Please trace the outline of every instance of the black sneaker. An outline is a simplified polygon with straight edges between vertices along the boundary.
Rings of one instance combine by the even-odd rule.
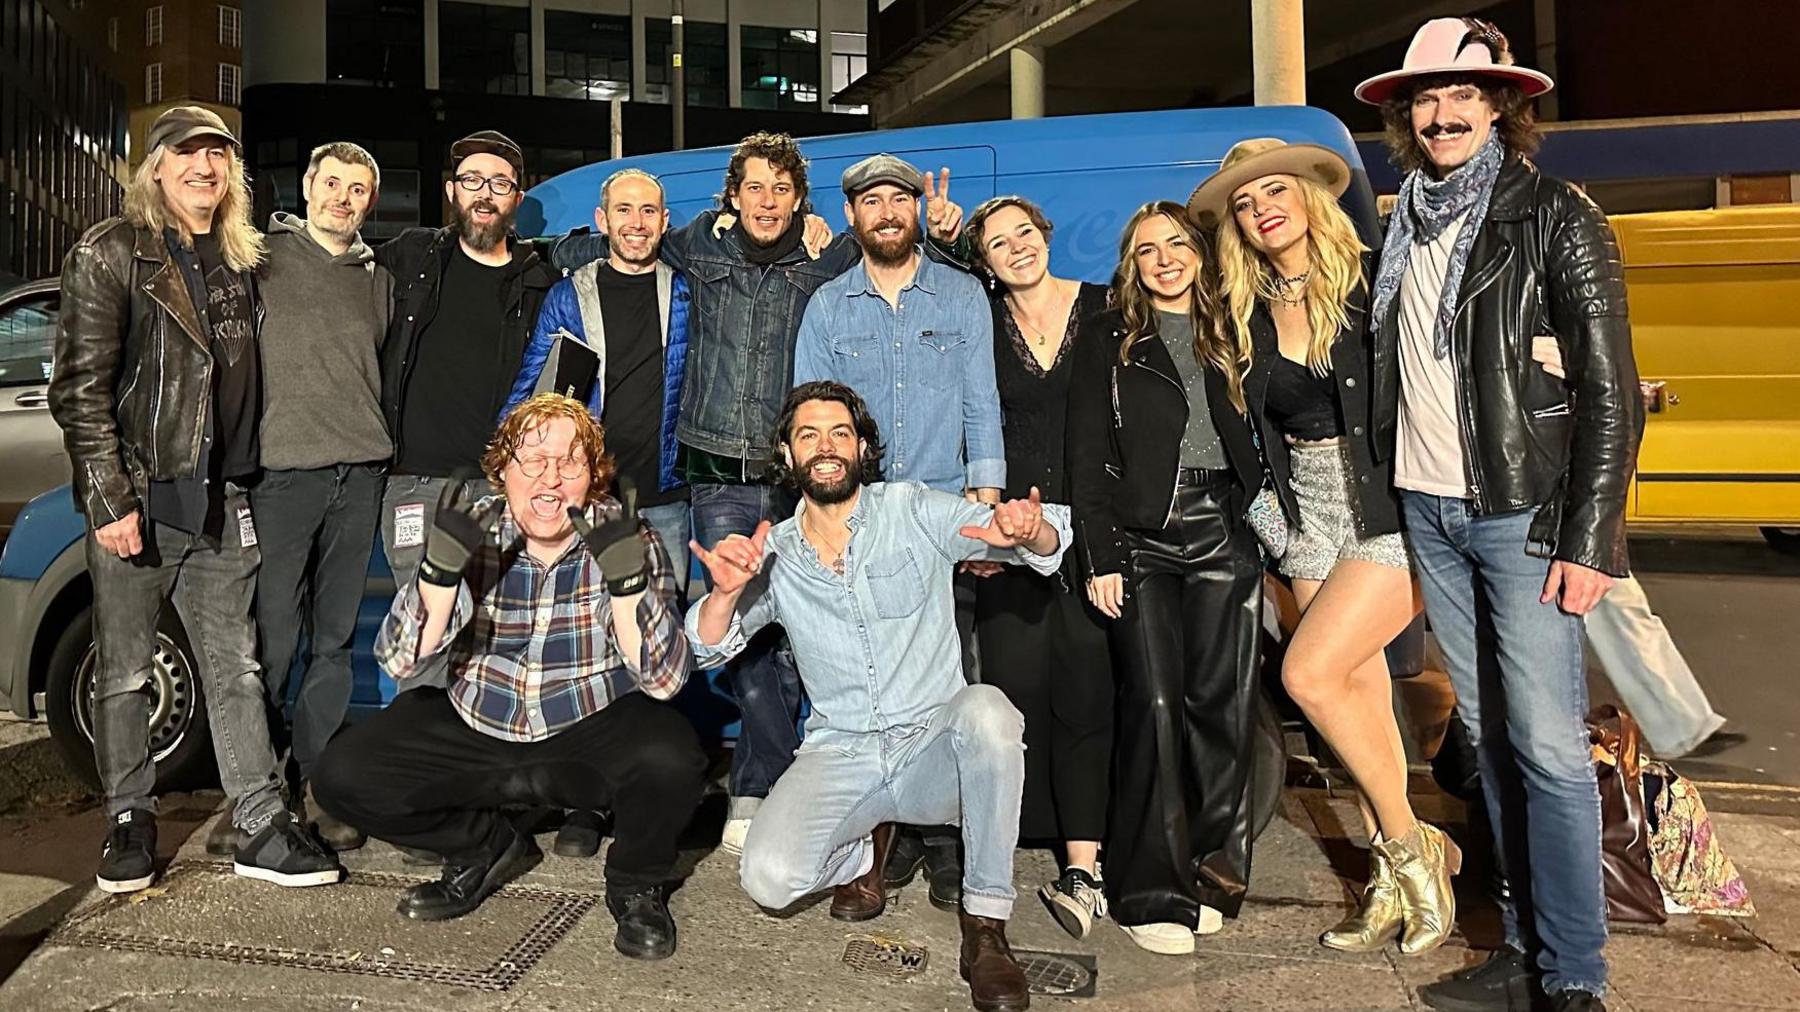
[[[276,813],[263,829],[251,836],[237,851],[233,866],[236,874],[286,887],[304,887],[338,883],[345,874],[335,857],[326,852],[317,839],[296,824],[287,811]]]
[[[445,861],[441,879],[409,888],[403,895],[397,909],[402,915],[417,920],[431,921],[452,919],[472,912],[490,895],[508,882],[522,875],[542,860],[542,853],[531,836],[514,829],[511,839],[498,855],[489,860],[469,863]]]
[[[1552,1012],[1605,1012],[1605,1005],[1599,997],[1584,990],[1570,988],[1558,992],[1549,998],[1549,1006]]]
[[[1440,1012],[1532,1012],[1533,996],[1536,991],[1537,972],[1523,953],[1510,947],[1494,951],[1487,960],[1439,982],[1421,987],[1418,994],[1425,1005]]]
[[[656,960],[670,957],[676,950],[676,925],[667,907],[661,885],[629,890],[608,888],[605,902],[616,921],[615,948],[622,954],[635,959]]]
[[[156,821],[153,812],[134,808],[115,816],[102,850],[97,877],[98,888],[109,893],[125,893],[138,891],[150,886],[155,876]]]

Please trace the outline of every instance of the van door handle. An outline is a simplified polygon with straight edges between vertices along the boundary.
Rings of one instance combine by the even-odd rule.
[[[17,395],[14,400],[15,405],[22,408],[30,408],[43,407],[47,405],[47,394],[43,392],[28,392]]]
[[[1646,413],[1662,413],[1666,408],[1679,405],[1680,401],[1678,395],[1668,390],[1664,381],[1640,381],[1639,386]]]

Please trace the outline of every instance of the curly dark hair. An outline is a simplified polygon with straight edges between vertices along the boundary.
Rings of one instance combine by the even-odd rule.
[[[809,213],[807,162],[795,140],[787,133],[759,131],[744,138],[735,149],[729,162],[720,199],[722,210],[732,212],[730,199],[743,183],[745,164],[749,158],[764,158],[775,169],[788,172],[799,199],[796,214]]]
[[[878,426],[861,397],[849,386],[832,381],[812,381],[795,386],[787,396],[777,420],[774,440],[778,447],[789,444],[793,422],[799,408],[808,401],[827,401],[844,404],[850,412],[855,430],[864,447],[861,462],[861,476],[863,485],[883,481],[881,464],[885,451]],[[798,489],[798,476],[784,461],[781,454],[777,453],[771,467],[772,476],[786,487]]]
[[[1429,168],[1430,162],[1418,142],[1412,126],[1411,109],[1414,98],[1422,91],[1465,85],[1477,86],[1499,116],[1495,128],[1508,152],[1529,157],[1537,152],[1542,141],[1533,104],[1516,84],[1478,74],[1446,73],[1422,76],[1400,87],[1380,105],[1385,134],[1384,141],[1393,163],[1404,172]]]

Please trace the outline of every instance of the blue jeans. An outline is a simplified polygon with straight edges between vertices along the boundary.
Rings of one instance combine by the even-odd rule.
[[[1608,974],[1602,952],[1607,938],[1601,862],[1600,804],[1584,721],[1587,703],[1581,618],[1539,601],[1551,561],[1525,554],[1532,510],[1494,516],[1476,516],[1469,502],[1403,490],[1402,501],[1429,618],[1447,664],[1462,720],[1476,743],[1483,791],[1503,862],[1515,887],[1504,911],[1507,943],[1534,955],[1549,993],[1572,988],[1603,994]]]
[[[1014,904],[1013,867],[1024,778],[1023,718],[1003,693],[993,685],[964,686],[922,726],[899,727],[880,734],[831,733],[810,737],[752,821],[740,863],[741,885],[756,903],[779,910],[814,892],[851,881],[872,868],[871,830],[884,823],[961,825],[964,854],[962,904],[971,915],[1009,919]]]
[[[1659,617],[1653,612],[1641,584],[1635,578],[1619,579],[1585,619],[1587,640],[1617,694],[1642,728],[1654,752],[1664,756],[1680,756],[1690,751],[1725,724],[1725,718],[1713,710],[1711,703]]]
[[[662,541],[674,573],[678,592],[684,603],[688,598],[688,587],[690,576],[690,554],[687,543],[692,535],[690,504],[686,499],[659,505],[640,508],[639,514],[656,532]]]
[[[764,630],[726,667],[741,715],[740,733],[734,749],[728,784],[732,818],[749,818],[792,762],[800,743],[797,722],[803,695],[797,670],[779,627]],[[693,484],[691,488],[692,521],[696,540],[709,550],[731,533],[750,536],[763,519],[778,522],[793,514],[794,500],[788,492],[770,485]]]

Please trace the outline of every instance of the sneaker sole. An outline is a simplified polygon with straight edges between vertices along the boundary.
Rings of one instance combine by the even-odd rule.
[[[1126,934],[1133,943],[1143,950],[1158,954],[1176,956],[1192,955],[1197,951],[1193,940],[1194,936],[1190,933],[1185,936],[1185,941],[1173,938],[1167,940],[1134,934],[1127,929]]]
[[[1531,995],[1533,986],[1528,982],[1521,986],[1509,987],[1502,1003],[1498,1004],[1491,1000],[1433,996],[1427,994],[1428,985],[1419,989],[1417,993],[1421,1003],[1437,1012],[1506,1012],[1532,1012],[1536,1005]]]
[[[154,871],[150,874],[140,878],[120,880],[109,880],[102,877],[96,876],[98,888],[107,893],[118,894],[140,891],[150,886],[155,878]]]
[[[1047,885],[1041,887],[1038,894],[1053,918],[1064,931],[1077,940],[1085,939],[1091,929],[1093,915],[1082,916],[1087,912],[1072,898]]]
[[[250,865],[234,862],[233,869],[237,875],[289,888],[295,888],[334,884],[341,882],[345,872],[339,868],[316,872],[294,873],[285,873]]]

